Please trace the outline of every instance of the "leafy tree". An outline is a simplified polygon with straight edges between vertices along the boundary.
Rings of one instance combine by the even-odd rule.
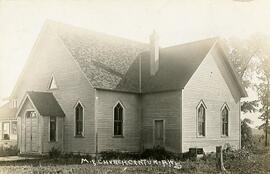
[[[252,130],[249,125],[250,123],[251,125],[251,120],[247,118],[246,118],[242,120],[241,123],[241,144],[242,148],[251,148],[253,144],[252,134]]]
[[[257,91],[260,102],[262,106],[261,107],[259,110],[260,114],[259,119],[263,120],[264,122],[264,124],[260,126],[264,130],[265,134],[265,146],[268,146],[268,131],[267,131],[269,124],[269,115],[270,95],[269,96],[270,89],[269,87],[270,83],[270,57],[266,53],[262,54],[260,58],[261,60],[259,65],[257,69],[257,74],[258,74],[257,78],[259,79],[259,82],[257,86]]]
[[[222,46],[227,53],[227,55],[231,61],[239,76],[240,77],[245,88],[252,88],[255,86],[252,82],[253,77],[256,72],[256,68],[254,66],[254,62],[255,64],[258,56],[257,55],[260,49],[260,44],[256,44],[258,39],[259,38],[255,35],[248,39],[244,39],[232,38],[228,40],[223,40],[222,45]],[[249,125],[250,123],[251,125],[251,120],[246,118],[241,121],[241,144],[242,148],[251,148],[253,144],[252,131],[252,130]],[[241,106],[241,110],[244,114],[248,112],[253,113],[257,111],[258,105],[259,100],[254,100],[252,101],[242,101]]]
[[[257,55],[259,48],[259,46],[252,41],[257,40],[257,37],[254,36],[251,38],[243,40],[236,38],[231,38],[227,40],[223,39],[221,43],[222,43],[222,46],[227,54],[240,78],[241,78],[243,84],[245,88],[253,87],[252,80],[254,73],[256,70],[254,66],[252,66]],[[255,100],[251,101],[243,101],[241,104],[241,109],[244,113],[251,112],[256,112],[257,110],[258,104],[258,100]]]
[[[242,79],[244,83],[245,87],[255,87],[258,96],[258,100],[242,102],[241,109],[244,112],[255,112],[258,106],[260,106],[259,110],[260,114],[259,119],[263,120],[264,122],[259,128],[263,129],[265,133],[265,146],[269,145],[268,144],[269,121],[270,89],[269,87],[270,83],[270,40],[268,36],[257,33],[249,38],[245,40],[233,39],[227,42],[229,46],[226,50],[229,52],[229,56],[233,63],[238,73]],[[252,83],[252,79],[254,79],[254,75],[256,77],[253,81],[256,83]],[[260,105],[257,104],[260,103]]]
[[[257,77],[253,81],[256,83],[252,85],[254,85],[256,89],[258,97],[258,101],[260,104],[260,108],[259,110],[260,114],[259,119],[263,120],[265,122],[259,127],[264,130],[265,134],[265,146],[269,145],[268,144],[268,137],[269,115],[269,108],[270,102],[269,98],[270,98],[269,94],[270,76],[270,39],[268,36],[260,34],[256,34],[246,41],[246,42],[248,46],[246,50],[248,56],[244,56],[246,57],[250,57],[249,62],[250,68],[251,66],[250,71],[248,71],[248,67],[246,71],[247,72],[250,72],[251,76],[249,77]],[[246,112],[249,110],[250,112],[254,111],[254,106],[253,108],[254,105],[256,110],[256,101],[252,101],[247,103],[243,103],[242,106],[243,106],[242,111]]]
[[[241,105],[241,111],[245,113],[249,112],[252,113],[256,112],[257,111],[258,103],[259,100],[254,100],[252,101],[243,101]]]

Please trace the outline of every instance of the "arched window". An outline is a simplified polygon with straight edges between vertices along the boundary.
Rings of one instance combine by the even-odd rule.
[[[199,107],[197,109],[197,122],[198,136],[205,136],[205,129],[206,125],[205,122],[206,112],[206,108],[203,102],[202,101],[199,105]]]
[[[54,116],[50,116],[49,119],[49,129],[50,133],[49,140],[51,142],[55,142],[56,140],[56,126],[57,128],[56,117]]]
[[[78,103],[75,108],[75,135],[78,136],[83,136],[83,108],[81,104],[79,103]]]
[[[221,113],[222,117],[222,136],[228,136],[228,119],[229,111],[227,107],[228,106],[224,106],[224,108],[222,110],[222,115]]]
[[[35,111],[27,111],[26,114],[26,118],[36,118],[37,115]]]
[[[114,135],[117,136],[122,136],[123,134],[123,108],[121,104],[119,102],[114,108]]]

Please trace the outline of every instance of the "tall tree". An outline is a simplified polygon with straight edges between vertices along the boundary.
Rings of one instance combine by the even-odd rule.
[[[257,91],[260,102],[262,106],[261,107],[258,111],[262,114],[258,118],[264,121],[264,124],[260,126],[264,130],[265,134],[265,146],[268,146],[268,137],[269,117],[269,110],[270,100],[269,102],[270,96],[269,94],[270,90],[269,86],[270,84],[270,54],[268,55],[264,52],[260,57],[261,60],[259,66],[257,67],[257,71],[259,82],[257,86]]]
[[[265,146],[269,145],[268,144],[269,114],[270,96],[270,86],[269,88],[270,82],[270,39],[268,36],[257,33],[249,38],[244,40],[235,39],[231,39],[228,43],[229,46],[227,50],[230,52],[229,56],[233,63],[238,73],[242,79],[244,83],[245,87],[253,87],[253,89],[256,89],[258,97],[258,101],[246,101],[242,102],[241,109],[244,112],[255,112],[258,106],[261,108],[259,110],[260,114],[259,118],[265,122],[259,127],[263,129],[265,133]],[[257,105],[259,101],[260,105]]]
[[[257,34],[252,37],[251,38],[250,42],[252,45],[252,49],[256,48],[256,55],[254,56],[256,61],[252,64],[253,69],[255,69],[256,78],[255,79],[255,85],[258,97],[260,104],[260,108],[259,110],[260,114],[259,119],[260,119],[265,122],[259,127],[264,129],[265,135],[265,146],[268,146],[268,142],[269,116],[269,111],[270,99],[269,101],[270,94],[269,96],[270,89],[269,84],[270,86],[270,49],[269,51],[270,45],[270,40],[269,36],[260,34]]]
[[[254,84],[252,83],[252,79],[254,75],[255,70],[256,70],[252,64],[253,64],[257,56],[258,50],[259,50],[259,46],[253,42],[253,41],[257,39],[257,37],[254,37],[247,39],[231,38],[227,40],[223,39],[222,42],[222,46],[226,52],[229,58],[233,64],[236,71],[241,79],[243,84],[245,88],[253,88]],[[241,111],[245,113],[250,112],[255,112],[257,109],[258,103],[257,99],[252,101],[243,101],[241,104]]]
[[[244,148],[251,148],[253,146],[252,131],[251,127],[248,125],[251,124],[252,121],[250,119],[246,118],[242,120],[241,123],[241,146]]]

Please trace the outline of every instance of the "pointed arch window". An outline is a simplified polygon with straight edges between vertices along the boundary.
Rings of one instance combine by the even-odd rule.
[[[222,114],[221,112],[222,118],[222,136],[228,136],[228,121],[229,121],[228,119],[229,115],[229,111],[227,106],[225,105],[222,110]]]
[[[119,102],[114,108],[114,136],[123,136],[123,108],[121,104]]]
[[[84,110],[82,105],[80,104],[82,103],[78,103],[75,108],[75,136],[83,136],[83,121],[84,113],[83,109]]]
[[[206,107],[202,101],[201,101],[197,108],[197,126],[198,136],[203,137],[205,136],[206,124]]]

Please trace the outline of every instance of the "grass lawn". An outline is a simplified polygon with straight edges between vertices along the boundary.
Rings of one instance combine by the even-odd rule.
[[[176,169],[172,167],[166,166],[167,167],[159,166],[138,166],[106,165],[99,165],[95,166],[92,164],[81,164],[81,158],[77,156],[64,156],[60,158],[52,158],[30,159],[19,161],[0,161],[0,174],[4,173],[11,174],[21,174],[19,173],[28,174],[32,173],[43,174],[48,173],[55,174],[53,173],[59,174],[63,173],[68,174],[83,174],[87,173],[92,174],[119,174],[123,173],[130,174],[146,174],[153,173],[158,174],[181,173],[190,173],[194,174],[207,173],[219,173],[216,169],[216,165],[215,154],[210,154],[201,159],[193,161],[188,160],[180,162],[182,169]],[[269,148],[263,147],[261,143],[255,146],[255,150],[250,151],[242,150],[233,151],[229,151],[224,154],[224,165],[228,173],[237,173],[241,174],[244,173],[251,174],[270,173],[270,153]],[[129,157],[123,159],[130,159]]]
[[[91,164],[79,164],[80,159],[75,160],[73,159],[68,161],[68,159],[52,159],[30,160],[21,161],[13,162],[0,162],[0,173],[14,174],[18,174],[22,173],[26,174],[33,173],[62,173],[73,174],[77,173],[82,174],[86,173],[93,174],[117,174],[122,173],[141,174],[156,173],[154,174],[184,173],[217,173],[215,166],[215,160],[211,158],[205,160],[189,161],[181,162],[182,168],[181,170],[176,169],[168,167],[156,166],[120,166],[106,165],[94,166]],[[253,154],[248,157],[248,159],[242,160],[237,160],[239,159],[225,161],[225,167],[229,173],[248,173],[252,174],[256,173],[270,173],[270,153],[265,153],[263,154]],[[78,164],[71,164],[71,161],[72,161]]]

